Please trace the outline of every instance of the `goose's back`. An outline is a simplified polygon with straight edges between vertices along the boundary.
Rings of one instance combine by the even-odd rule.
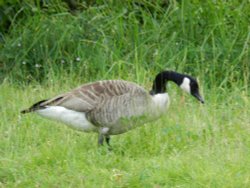
[[[105,81],[99,81],[92,83],[83,85],[75,89],[70,92],[60,95],[44,102],[40,106],[61,106],[75,111],[88,113],[92,111],[97,111],[105,107],[106,111],[109,107],[109,111],[114,110],[115,104],[119,104],[126,103],[124,100],[127,100],[131,97],[141,96],[142,97],[148,95],[146,90],[140,86],[134,83],[126,81],[120,80],[107,80]],[[120,100],[124,101],[122,102]]]

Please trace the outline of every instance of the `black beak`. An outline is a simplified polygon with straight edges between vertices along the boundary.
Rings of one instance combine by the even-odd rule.
[[[204,104],[204,100],[200,95],[199,93],[193,93],[195,94],[191,94],[196,98],[203,104]]]

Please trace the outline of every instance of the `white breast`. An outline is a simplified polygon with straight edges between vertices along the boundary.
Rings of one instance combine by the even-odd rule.
[[[168,93],[159,93],[161,94],[157,94],[153,96],[152,95],[153,105],[155,107],[151,108],[156,112],[154,113],[158,113],[165,112],[166,111],[170,103],[170,102],[169,98]]]
[[[81,112],[74,111],[60,106],[48,106],[44,109],[41,109],[36,111],[38,114],[49,119],[56,120],[58,121],[66,124],[72,128],[86,132],[97,131],[97,128],[90,123],[87,119],[85,113]]]

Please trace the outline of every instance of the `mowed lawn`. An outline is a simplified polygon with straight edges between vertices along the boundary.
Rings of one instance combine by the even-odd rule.
[[[226,91],[218,89],[204,89],[205,105],[199,104],[194,98],[182,93],[173,86],[170,91],[171,103],[168,113],[161,119],[121,135],[111,137],[111,143],[114,151],[108,151],[106,147],[97,148],[97,134],[89,134],[75,131],[62,124],[44,119],[34,114],[21,115],[19,111],[39,100],[57,95],[62,92],[69,90],[70,86],[57,87],[56,84],[51,86],[34,85],[20,88],[4,82],[0,87],[0,112],[1,116],[0,127],[0,187],[115,187],[152,187],[156,188],[165,187],[235,187],[250,187],[250,101],[249,94],[237,88],[232,91]]]

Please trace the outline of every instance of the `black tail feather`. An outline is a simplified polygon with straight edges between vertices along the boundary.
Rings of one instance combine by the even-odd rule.
[[[26,110],[21,110],[23,111],[19,112],[23,114],[31,112],[30,109],[24,109]]]
[[[33,105],[29,108],[21,111],[22,114],[29,113],[35,111],[39,109],[43,109],[45,107],[40,105],[40,104],[45,102],[46,101],[48,100],[42,100],[38,102]]]

